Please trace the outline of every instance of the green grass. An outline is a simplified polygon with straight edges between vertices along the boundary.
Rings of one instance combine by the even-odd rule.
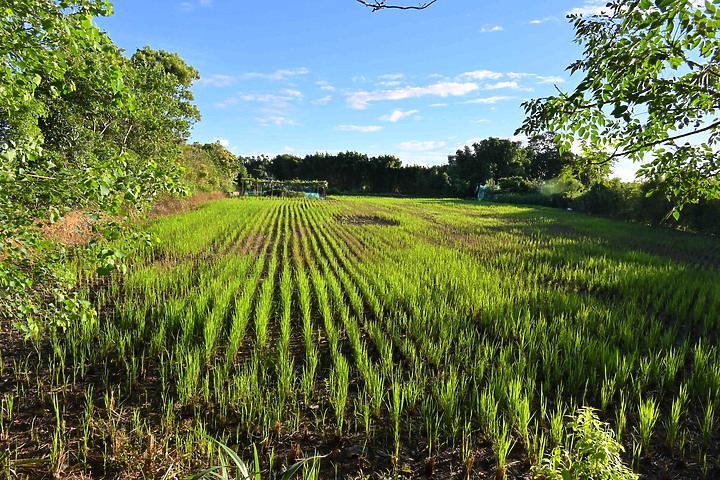
[[[565,442],[565,425],[581,406],[596,407],[629,453],[626,459],[651,478],[684,459],[678,478],[695,478],[718,462],[717,414],[720,398],[720,358],[716,334],[720,320],[720,243],[718,239],[604,220],[556,210],[448,200],[404,200],[352,197],[328,201],[285,199],[228,199],[209,203],[194,212],[156,220],[149,228],[163,240],[159,246],[137,251],[130,274],[87,289],[102,314],[96,322],[75,325],[34,346],[18,344],[2,355],[1,370],[11,379],[0,391],[0,451],[7,451],[6,466],[26,458],[49,459],[47,464],[24,466],[27,475],[83,470],[97,478],[118,478],[135,472],[148,478],[193,472],[203,465],[218,465],[224,455],[205,434],[239,448],[246,459],[256,444],[263,468],[276,473],[305,455],[330,454],[305,472],[313,478],[357,477],[361,472],[424,472],[429,467],[444,476],[471,477],[481,471],[502,478],[525,474],[552,448]],[[48,413],[34,411],[31,402],[47,405]]]

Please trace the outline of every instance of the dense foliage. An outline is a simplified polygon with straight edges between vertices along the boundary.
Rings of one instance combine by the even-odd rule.
[[[92,21],[92,17],[111,14],[111,4],[104,0],[50,1],[8,0],[0,13],[0,166],[0,288],[0,316],[13,319],[17,325],[32,334],[45,322],[64,324],[69,320],[94,314],[90,308],[72,293],[78,277],[66,268],[67,251],[41,234],[40,228],[72,211],[82,211],[93,225],[93,237],[86,250],[101,274],[122,267],[124,252],[103,246],[102,238],[117,238],[128,215],[148,204],[159,192],[179,192],[178,145],[187,137],[190,126],[200,118],[189,87],[199,74],[176,54],[144,48],[128,59]]]
[[[651,178],[660,190],[671,194],[679,207],[699,199],[720,197],[720,164],[717,153],[720,136],[720,123],[717,119],[720,94],[720,13],[717,0],[694,2],[686,0],[620,0],[609,2],[606,14],[595,16],[571,16],[576,32],[576,42],[584,47],[583,58],[569,66],[569,71],[583,75],[576,88],[571,92],[529,101],[524,104],[528,117],[520,130],[528,134],[550,130],[558,132],[557,141],[567,150],[574,141],[581,141],[589,158],[596,163],[606,163],[622,156],[643,163],[641,173]]]
[[[181,145],[181,161],[183,168],[182,181],[191,187],[193,192],[224,192],[229,193],[237,190],[237,179],[245,176],[247,172],[242,160],[233,154],[219,143],[202,144],[196,143]]]

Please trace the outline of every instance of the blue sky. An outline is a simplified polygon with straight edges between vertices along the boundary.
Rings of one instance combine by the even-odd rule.
[[[113,17],[98,19],[98,23],[128,55],[145,45],[178,53],[203,76],[192,89],[204,119],[194,127],[191,140],[205,143],[219,140],[238,155],[293,153],[300,156],[314,152],[353,150],[371,155],[394,154],[406,164],[440,165],[458,148],[487,137],[512,137],[524,117],[520,102],[571,88],[579,79],[570,77],[564,68],[581,55],[566,15],[571,11],[593,13],[606,2],[589,0],[439,0],[425,11],[372,11],[355,0],[254,1],[240,0],[116,0]],[[621,164],[615,172],[623,178],[632,179],[632,168]]]

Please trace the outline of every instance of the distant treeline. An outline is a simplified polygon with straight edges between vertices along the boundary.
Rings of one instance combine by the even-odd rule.
[[[403,164],[400,159],[392,155],[370,156],[358,152],[316,153],[302,157],[286,154],[269,157],[236,157],[219,144],[192,144],[184,146],[185,179],[197,191],[236,190],[235,180],[244,177],[284,180],[323,180],[329,182],[329,193],[395,195],[468,198],[477,196],[479,186],[485,186],[486,200],[509,203],[530,204],[572,209],[576,211],[653,224],[661,224],[705,233],[720,234],[720,202],[704,200],[686,205],[677,220],[672,215],[675,202],[659,182],[640,182],[626,183],[609,178],[610,165],[598,165],[570,152],[560,153],[553,141],[553,135],[548,133],[531,138],[526,147],[520,142],[497,138],[489,138],[464,147],[449,157],[446,164],[429,167]]]
[[[302,157],[286,154],[278,155],[273,158],[265,156],[240,158],[248,175],[257,178],[320,180],[328,181],[331,193],[399,194],[414,196],[441,197],[463,197],[474,195],[477,187],[502,178],[518,177],[531,181],[540,181],[550,179],[566,173],[579,177],[589,185],[593,180],[607,175],[607,167],[582,167],[578,157],[571,153],[560,154],[550,134],[533,137],[525,148],[520,142],[497,138],[489,138],[457,151],[455,155],[449,156],[447,164],[429,167],[413,165],[405,167],[399,158],[391,155],[369,156],[358,152],[316,153]]]

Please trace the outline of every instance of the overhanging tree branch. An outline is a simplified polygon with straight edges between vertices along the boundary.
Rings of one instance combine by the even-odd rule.
[[[360,3],[371,8],[372,8],[373,12],[383,9],[392,9],[411,10],[409,9],[421,10],[426,8],[435,3],[438,0],[432,0],[428,2],[417,5],[391,5],[387,4],[387,0],[376,0],[372,1],[362,0],[356,0]]]
[[[674,141],[704,132],[720,127],[720,120],[700,129],[678,135],[643,143],[637,147],[619,152],[617,150],[605,159],[597,162],[591,162],[594,164],[604,164],[612,161],[620,157],[633,154],[645,149],[665,143]]]

